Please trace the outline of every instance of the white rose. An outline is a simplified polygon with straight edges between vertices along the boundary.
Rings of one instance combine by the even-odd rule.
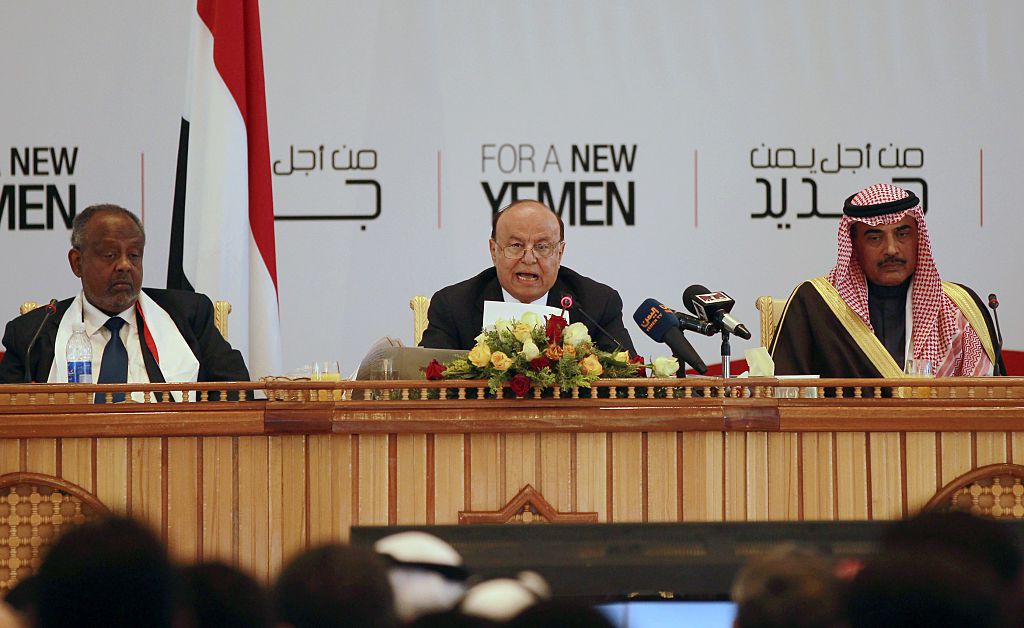
[[[629,364],[630,358],[628,351],[621,351],[614,354],[614,359],[619,362],[625,363]]]
[[[523,345],[523,347],[520,353],[528,362],[540,356],[540,351],[537,345],[531,340],[527,340]]]
[[[500,333],[503,331],[510,331],[511,327],[511,322],[506,319],[497,319],[494,324],[495,330]]]
[[[481,332],[479,335],[474,338],[475,343],[478,344],[483,343],[486,339],[486,332]]]
[[[531,329],[537,326],[543,324],[540,317],[536,312],[526,311],[520,319],[520,322],[530,327]]]
[[[655,377],[671,377],[675,375],[679,369],[680,366],[677,358],[661,356],[653,360],[653,369]]]
[[[591,342],[591,338],[586,327],[583,323],[577,322],[571,324],[564,329],[562,333],[562,339],[564,343],[575,347],[585,342]]]

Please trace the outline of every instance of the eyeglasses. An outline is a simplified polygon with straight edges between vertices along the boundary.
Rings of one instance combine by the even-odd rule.
[[[499,246],[505,258],[514,260],[523,258],[528,250],[532,250],[535,256],[539,258],[550,258],[556,251],[562,243],[561,241],[556,243],[546,242],[540,242],[530,247],[528,247],[520,243],[512,243],[503,247]]]

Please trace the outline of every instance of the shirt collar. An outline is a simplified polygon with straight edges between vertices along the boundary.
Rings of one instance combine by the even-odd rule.
[[[502,287],[503,301],[509,303],[519,303],[520,301],[514,297],[509,293]],[[534,305],[545,306],[547,303],[548,293],[546,293],[538,299],[530,303],[530,305]]]
[[[85,296],[83,291],[82,296],[83,321],[85,325],[87,335],[92,336],[100,330],[111,317],[94,306]],[[136,323],[134,314],[135,304],[117,315],[119,317],[125,320],[127,324],[132,328]]]

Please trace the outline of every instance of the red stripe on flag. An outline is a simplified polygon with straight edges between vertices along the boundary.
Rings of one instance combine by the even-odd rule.
[[[249,223],[254,239],[277,291],[276,256],[266,103],[258,0],[197,0],[198,15],[213,35],[215,65],[237,105],[246,128],[248,160]]]

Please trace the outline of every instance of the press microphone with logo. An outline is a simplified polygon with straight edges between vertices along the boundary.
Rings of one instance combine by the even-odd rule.
[[[751,333],[745,326],[729,314],[736,301],[723,292],[712,292],[702,285],[695,284],[686,289],[683,294],[683,303],[687,310],[701,318],[715,323],[722,330],[747,340],[751,339]]]
[[[701,319],[686,313],[673,310],[662,303],[652,298],[647,298],[636,311],[639,312],[642,308],[650,313],[656,310],[673,315],[678,321],[679,327],[684,331],[690,331],[707,336],[713,336],[719,331],[714,323]]]
[[[683,334],[679,327],[678,319],[669,312],[657,307],[658,303],[652,299],[647,299],[635,312],[633,317],[638,326],[654,341],[668,345],[672,352],[673,356],[694,368],[698,373],[703,374],[707,371],[707,367],[695,350]],[[655,305],[651,308],[652,301]],[[679,373],[685,373],[682,369]]]
[[[31,375],[31,363],[30,358],[32,349],[38,338],[43,328],[51,316],[56,313],[57,299],[51,299],[47,305],[43,306],[46,311],[44,317],[38,326],[26,349],[24,377],[26,382],[33,383]]]
[[[616,344],[616,348],[615,352],[622,351],[622,344],[619,340],[606,330],[580,306],[575,304],[573,298],[567,294],[561,297],[560,301],[563,311],[570,309],[581,314],[601,332]]]
[[[1004,375],[1007,373],[1001,372],[1000,363],[1002,360],[1001,350],[1003,345],[1003,341],[997,311],[999,303],[996,293],[990,293],[988,296],[988,307],[992,310],[996,331],[996,337],[994,340],[996,346],[994,352],[996,357],[993,375]]]

